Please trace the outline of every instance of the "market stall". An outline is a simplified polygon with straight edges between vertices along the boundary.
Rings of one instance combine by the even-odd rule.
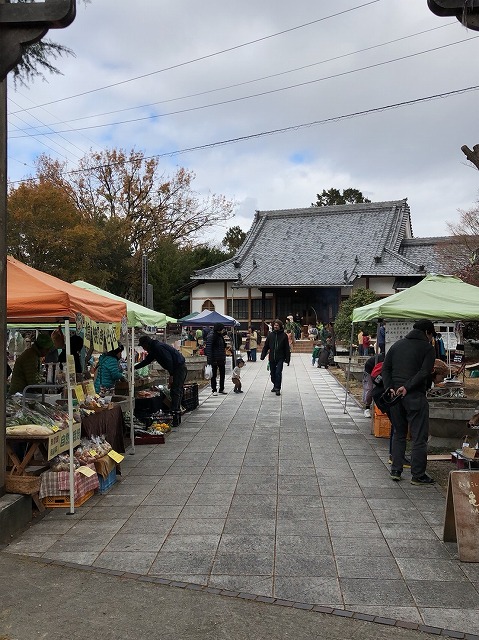
[[[92,341],[103,350],[118,342],[121,333],[126,333],[126,305],[119,301],[106,299],[92,292],[84,291],[55,277],[28,266],[8,255],[7,260],[7,322],[19,325],[26,323],[34,324],[39,328],[45,324],[60,324],[64,326],[66,352],[70,354],[70,323],[75,322],[77,330],[85,329],[85,345]],[[69,476],[70,496],[74,496],[74,472],[73,451],[74,443],[73,410],[73,388],[75,384],[75,370],[72,362],[73,356],[68,356],[65,366],[68,406],[68,421],[70,464]],[[19,469],[15,465],[10,471],[12,476],[19,474]],[[74,513],[74,503],[73,498],[70,502],[70,512]]]
[[[479,288],[464,282],[457,277],[438,274],[428,274],[421,282],[396,294],[378,300],[365,306],[354,309],[352,316],[352,321],[349,364],[352,360],[352,348],[355,323],[377,320],[381,318],[387,320],[407,320],[428,319],[439,323],[448,321],[479,320]],[[349,385],[349,374],[346,385],[345,412]]]
[[[176,319],[133,302],[110,293],[86,282],[81,280],[73,282],[73,286],[92,292],[100,296],[125,303],[127,310],[127,321],[130,332],[130,352],[127,359],[128,365],[130,428],[131,443],[133,454],[135,445],[134,430],[134,421],[133,421],[135,397],[134,358],[135,331],[139,329],[146,332],[154,331],[159,328],[165,328],[168,323],[177,323]]]
[[[193,317],[188,317],[178,322],[181,326],[201,328],[202,327],[211,327],[218,323],[222,323],[226,327],[232,327],[232,348],[234,351],[235,337],[235,331],[241,324],[233,317],[213,311],[204,310]]]

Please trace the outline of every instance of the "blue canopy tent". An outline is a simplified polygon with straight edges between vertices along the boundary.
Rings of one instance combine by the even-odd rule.
[[[226,326],[239,327],[240,323],[235,319],[230,316],[223,315],[215,311],[204,310],[193,318],[187,319],[182,319],[178,322],[183,326],[195,327],[210,326],[220,322]]]

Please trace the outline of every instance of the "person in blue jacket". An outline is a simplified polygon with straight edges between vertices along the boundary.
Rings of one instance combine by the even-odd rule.
[[[123,345],[119,344],[117,348],[100,355],[98,365],[95,372],[94,383],[95,390],[98,394],[101,388],[112,389],[117,381],[124,381],[125,379],[121,370],[120,371],[119,362],[123,349]]]
[[[146,336],[141,336],[138,341],[140,346],[147,352],[147,356],[133,367],[136,369],[142,368],[156,360],[160,366],[168,372],[170,377],[171,411],[173,415],[173,426],[178,426],[181,422],[181,401],[184,389],[184,385],[187,375],[187,369],[184,356],[176,349],[168,344]]]

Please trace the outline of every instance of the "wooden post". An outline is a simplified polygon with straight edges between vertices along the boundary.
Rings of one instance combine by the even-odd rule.
[[[6,408],[6,333],[7,329],[6,318],[7,301],[6,286],[6,252],[7,212],[7,80],[3,78],[0,82],[0,334],[2,341],[0,348],[0,419],[2,423],[0,434],[0,496],[4,494],[5,481],[6,459],[5,422]]]
[[[7,254],[7,126],[7,75],[21,60],[23,53],[23,45],[39,41],[48,32],[49,28],[62,28],[68,26],[74,20],[76,9],[76,0],[59,0],[55,2],[12,3],[8,0],[0,0],[0,335],[3,341],[0,348],[0,496],[5,493],[6,445],[5,436],[6,380],[6,362],[7,300],[6,284]]]

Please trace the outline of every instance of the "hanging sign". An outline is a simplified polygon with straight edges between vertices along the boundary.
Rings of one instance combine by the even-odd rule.
[[[80,404],[81,403],[85,401],[85,396],[83,388],[81,384],[74,386],[74,390],[76,398]]]

